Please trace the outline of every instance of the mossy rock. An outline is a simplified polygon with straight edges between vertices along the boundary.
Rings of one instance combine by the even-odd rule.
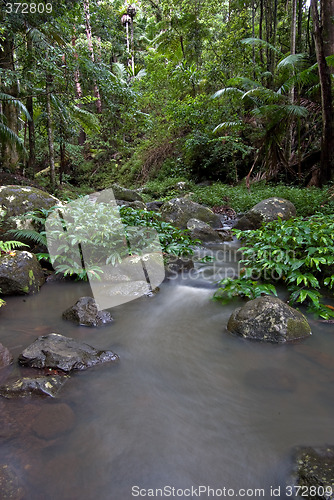
[[[15,251],[0,257],[0,287],[2,295],[9,295],[32,294],[38,292],[45,280],[43,271],[35,255],[26,251]]]
[[[27,186],[9,185],[0,187],[0,206],[1,232],[4,233],[10,229],[19,229],[25,227],[29,227],[29,222],[24,226],[16,217],[41,208],[48,209],[60,203],[60,201],[55,197],[45,192],[33,187]]]
[[[260,228],[263,222],[269,222],[273,220],[277,220],[279,216],[284,221],[296,216],[296,210],[294,205],[288,200],[276,197],[272,197],[262,201],[257,204],[239,220],[235,226],[235,228],[242,230],[251,230]]]
[[[245,305],[235,310],[230,317],[228,323],[227,328],[230,332],[248,339],[259,340],[267,342],[280,343],[304,338],[311,335],[311,330],[307,320],[303,314],[288,305],[278,298],[270,296],[263,296],[247,302]]]
[[[209,208],[192,201],[187,198],[175,198],[164,203],[161,208],[160,212],[163,220],[172,224],[182,229],[186,229],[188,221],[191,219],[196,219],[206,223],[213,228],[217,229],[221,227],[221,222],[219,216],[213,213]]]

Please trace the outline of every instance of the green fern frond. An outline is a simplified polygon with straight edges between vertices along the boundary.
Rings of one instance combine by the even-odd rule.
[[[0,250],[7,253],[12,251],[13,250],[19,248],[26,247],[29,246],[19,241],[13,241],[15,240],[9,241],[2,241],[1,239],[0,244]]]
[[[8,231],[8,233],[12,234],[14,238],[22,238],[32,242],[33,243],[38,245],[42,245],[46,246],[47,245],[47,241],[46,237],[44,233],[39,233],[38,231],[27,229],[13,229]]]

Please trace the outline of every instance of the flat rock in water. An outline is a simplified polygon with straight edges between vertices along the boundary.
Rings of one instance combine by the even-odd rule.
[[[13,362],[13,357],[8,349],[0,343],[0,369],[5,367],[9,365]]]
[[[55,397],[63,385],[69,377],[57,375],[48,376],[44,376],[33,378],[27,377],[18,379],[12,382],[7,383],[0,387],[0,396],[2,396],[9,399],[27,397],[35,395],[40,396],[48,396]]]
[[[19,364],[36,368],[46,368],[59,369],[68,372],[75,370],[83,370],[101,363],[119,360],[119,356],[111,351],[98,350],[89,345],[61,335],[62,334],[53,333],[39,337],[28,347],[23,351],[19,357]]]
[[[317,448],[309,447],[304,447],[297,450],[295,461],[295,468],[294,475],[296,486],[300,486],[301,488],[305,488],[305,491],[311,493],[311,487],[313,487],[316,494],[308,494],[305,498],[330,500],[334,499],[334,446],[325,446]]]
[[[95,301],[92,297],[81,297],[76,303],[76,304],[63,312],[63,318],[67,320],[71,321],[83,326],[90,326],[94,327],[104,325],[114,321],[110,313],[106,311],[99,310],[97,305]]]

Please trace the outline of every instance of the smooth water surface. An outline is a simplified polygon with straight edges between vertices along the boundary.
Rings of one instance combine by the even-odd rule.
[[[47,283],[36,296],[8,298],[6,307],[1,309],[0,340],[16,356],[39,335],[56,332],[84,341],[96,347],[115,351],[121,357],[118,365],[106,364],[73,374],[56,399],[1,400],[0,461],[14,470],[23,489],[23,500],[127,500],[133,498],[132,486],[148,490],[168,486],[180,489],[178,498],[192,498],[180,490],[202,485],[216,489],[265,489],[265,498],[270,498],[270,487],[284,487],[289,473],[293,448],[299,445],[321,445],[334,443],[334,403],[332,398],[334,378],[334,327],[311,320],[313,336],[296,345],[275,345],[250,342],[230,335],[225,329],[229,316],[239,302],[224,307],[210,300],[213,292],[207,282],[184,280],[163,284],[155,298],[141,298],[112,310],[114,321],[111,325],[96,329],[75,326],[61,319],[61,313],[83,295],[90,295],[89,285],[80,283]],[[30,372],[15,365],[0,372],[1,380]],[[213,498],[212,493],[201,493],[200,498]]]

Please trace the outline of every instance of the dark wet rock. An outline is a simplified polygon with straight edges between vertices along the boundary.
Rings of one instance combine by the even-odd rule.
[[[308,336],[312,333],[306,318],[298,311],[292,308],[278,298],[270,296],[263,296],[247,302],[245,305],[235,310],[230,317],[228,323],[227,328],[230,332],[249,339],[259,340],[278,343],[300,339]]]
[[[30,294],[38,292],[45,280],[43,271],[35,255],[26,251],[15,251],[0,257],[0,287],[2,294],[6,295],[19,294]]]
[[[187,223],[187,228],[190,232],[191,239],[199,239],[204,244],[217,243],[221,243],[225,241],[231,241],[232,237],[227,231],[217,231],[213,229],[210,225],[204,222],[197,219],[190,219]]]
[[[113,184],[111,187],[113,191],[116,200],[123,200],[129,202],[139,201],[143,201],[142,197],[138,192],[134,190],[128,189],[117,184]],[[100,197],[99,196],[98,201],[100,201]],[[103,192],[102,195],[103,197]]]
[[[30,186],[9,185],[0,187],[0,217],[2,220],[1,225],[4,232],[10,229],[15,229],[31,227],[31,222],[27,221],[23,222],[16,218],[17,216],[39,209],[49,209],[54,206],[60,204],[60,201],[55,197],[45,192]],[[7,239],[13,239],[12,236]]]
[[[18,478],[18,474],[14,470],[12,467],[6,464],[0,464],[0,492],[1,500],[8,500],[6,499],[15,500],[22,500],[25,496],[24,490]]]
[[[57,375],[46,375],[48,376],[34,377],[26,377],[18,379],[12,382],[8,382],[0,387],[0,395],[6,398],[21,398],[35,395],[38,396],[48,396],[55,397],[61,388],[69,377]]]
[[[61,335],[62,334],[52,333],[47,335],[38,337],[34,342],[23,351],[19,357],[19,364],[36,368],[44,368],[59,369],[69,373],[72,370],[83,370],[101,363],[115,361],[119,360],[119,356],[111,351],[98,350],[89,345]]]
[[[260,390],[290,392],[294,391],[296,387],[296,380],[294,376],[286,372],[286,370],[269,367],[267,368],[255,369],[249,370],[245,375],[245,383],[252,387]]]
[[[9,365],[13,362],[13,357],[8,349],[0,343],[0,369],[5,367]]]
[[[41,408],[36,416],[33,420],[31,426],[32,431],[40,438],[48,440],[53,439],[67,432],[73,428],[75,421],[75,416],[71,408],[66,403],[61,403],[57,404],[49,404]]]
[[[221,224],[220,217],[212,212],[209,208],[194,202],[187,198],[178,198],[165,202],[162,206],[160,211],[163,220],[183,229],[187,229],[187,222],[191,219],[196,219],[204,222],[215,228],[220,228]]]
[[[295,455],[295,465],[293,473],[295,485],[298,486],[304,487],[305,495],[303,493],[303,498],[314,499],[319,499],[330,500],[334,499],[334,446],[325,446],[320,448],[305,447],[299,448]],[[316,494],[311,494],[312,490],[311,487],[315,488]]]
[[[72,306],[62,313],[63,318],[67,320],[71,321],[83,326],[90,326],[94,327],[103,325],[108,324],[113,321],[113,319],[110,313],[106,311],[99,310],[95,300],[91,297],[81,297],[74,306]]]
[[[191,257],[180,257],[172,255],[166,255],[165,258],[165,276],[170,279],[175,278],[182,272],[188,272],[194,269],[194,263]]]
[[[273,197],[262,201],[255,205],[252,209],[239,219],[234,228],[242,230],[250,230],[259,228],[263,222],[268,222],[275,220],[279,217],[284,221],[296,216],[296,210],[294,205],[289,201],[282,198]]]
[[[151,201],[153,202],[148,202],[146,203],[146,207],[148,211],[159,211],[161,207],[164,203],[163,201]]]

